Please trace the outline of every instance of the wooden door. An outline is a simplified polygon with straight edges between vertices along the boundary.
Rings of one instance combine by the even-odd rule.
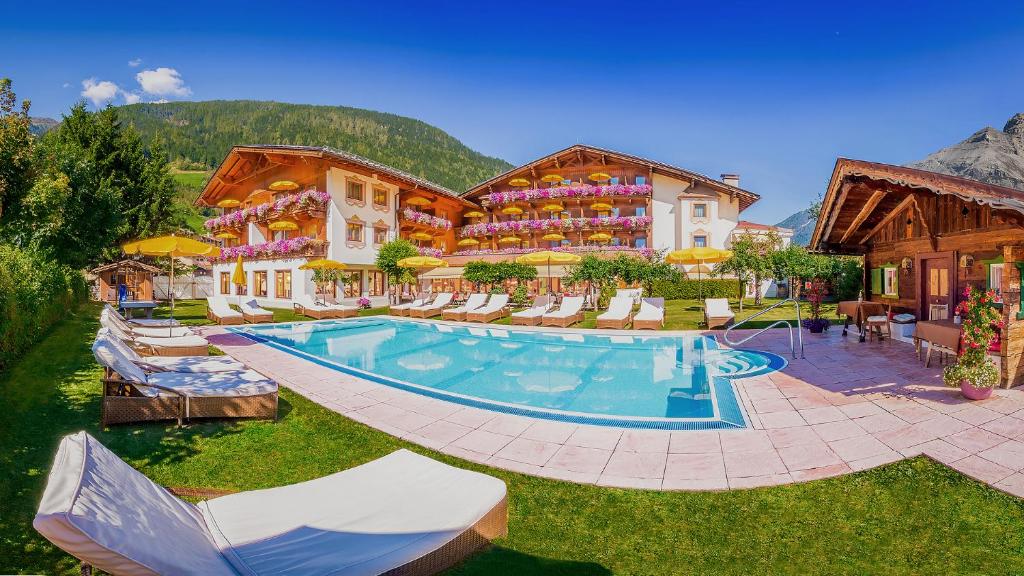
[[[920,261],[920,312],[919,317],[928,320],[938,320],[952,318],[952,311],[955,304],[955,270],[953,266],[953,258],[949,256],[940,256],[936,257],[922,257]]]

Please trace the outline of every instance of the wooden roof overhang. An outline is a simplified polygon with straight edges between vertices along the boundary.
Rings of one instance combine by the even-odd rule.
[[[304,164],[317,168],[338,167],[368,176],[374,176],[381,181],[398,186],[401,191],[418,191],[431,198],[441,196],[468,207],[479,207],[472,202],[463,198],[456,192],[424,179],[358,155],[326,147],[279,145],[263,145],[245,146],[239,145],[232,148],[211,177],[195,202],[196,205],[214,206],[218,201],[235,193],[240,189],[244,191],[247,183],[260,176],[282,167]]]
[[[659,174],[681,179],[694,183],[702,183],[718,191],[739,199],[740,211],[744,210],[761,198],[759,195],[744,189],[724,183],[708,176],[663,163],[632,155],[587,145],[577,144],[512,169],[474,186],[465,192],[462,196],[478,200],[484,194],[492,192],[494,188],[517,176],[535,179],[543,175],[542,172],[556,172],[567,168],[615,164],[629,164],[643,167],[650,175]]]
[[[148,273],[155,274],[160,272],[159,268],[134,260],[123,260],[99,266],[89,271],[93,274],[99,274],[107,271],[119,269],[132,269]]]
[[[1020,225],[1024,220],[1024,192],[960,177],[941,174],[913,168],[843,158],[839,158],[836,163],[809,246],[811,250],[834,253],[863,254],[872,237],[908,209],[912,209],[924,232],[935,243],[935,232],[928,230],[929,219],[922,211],[920,198],[926,194],[954,196],[965,202],[988,207],[1003,214],[999,219],[1008,224]]]

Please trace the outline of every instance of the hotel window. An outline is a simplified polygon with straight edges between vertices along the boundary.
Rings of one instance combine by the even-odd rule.
[[[220,293],[223,295],[230,295],[230,272],[220,272]]]
[[[388,204],[388,189],[381,187],[373,187],[373,202],[374,206],[380,207],[387,208]]]
[[[273,241],[280,241],[288,239],[288,231],[282,230],[272,231],[272,237]]]
[[[636,237],[634,240],[634,247],[639,248],[646,248],[647,244],[647,237]]]
[[[378,245],[385,244],[387,241],[388,229],[384,227],[374,227],[374,244]]]
[[[707,236],[703,235],[695,235],[693,238],[693,243],[694,247],[707,247]]]
[[[364,227],[362,223],[349,222],[346,227],[346,239],[350,242],[363,242],[364,234]]]
[[[361,182],[350,180],[346,180],[346,199],[356,202],[364,202],[364,184]]]
[[[385,293],[385,276],[383,272],[377,271],[370,271],[368,274],[368,288],[370,296],[383,296]]]
[[[292,276],[290,270],[275,270],[275,297],[279,299],[292,299]]]
[[[638,217],[642,217],[646,215],[646,207],[642,206],[638,206],[635,209],[634,215]]]
[[[698,203],[693,205],[693,218],[707,218],[707,205],[703,203]]]
[[[611,239],[610,244],[613,246],[621,246],[622,244],[621,240],[620,238],[616,236]]]
[[[898,298],[898,267],[883,267],[883,278],[884,282],[883,287],[883,296],[888,297]]]
[[[988,288],[995,291],[997,294],[1001,295],[1002,283],[1002,277],[1005,263],[999,262],[997,263],[993,263],[988,266]]]
[[[267,271],[254,271],[254,297],[267,297],[267,287],[268,275]]]
[[[362,273],[361,269],[348,273],[347,280],[344,285],[344,297],[357,297],[361,295]]]

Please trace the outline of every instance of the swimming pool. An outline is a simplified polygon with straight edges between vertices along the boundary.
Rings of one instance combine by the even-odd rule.
[[[715,338],[701,335],[669,336],[586,334],[573,331],[536,331],[489,325],[471,326],[388,318],[364,318],[344,320],[238,327],[230,330],[331,368],[419,394],[501,412],[578,423],[661,429],[713,429],[746,427],[746,420],[729,379],[767,373],[785,367],[785,359],[772,353],[721,348]]]

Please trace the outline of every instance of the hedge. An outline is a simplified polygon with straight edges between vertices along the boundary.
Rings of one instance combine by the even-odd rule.
[[[739,291],[739,282],[734,279],[681,279],[677,280],[656,280],[653,284],[653,296],[662,297],[667,300],[686,299],[699,299],[702,293],[704,298],[737,298]]]
[[[0,244],[0,371],[4,370],[23,352],[40,338],[50,327],[84,301],[88,293],[85,280],[81,272],[45,259],[30,252],[7,245]]]

